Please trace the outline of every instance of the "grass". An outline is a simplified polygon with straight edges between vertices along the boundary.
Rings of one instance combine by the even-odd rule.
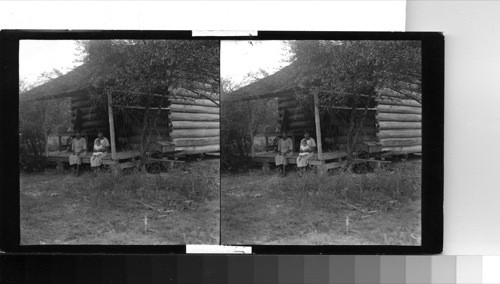
[[[393,164],[387,169],[366,174],[339,173],[332,175],[319,175],[309,172],[301,176],[297,173],[291,173],[285,178],[280,178],[275,175],[263,175],[258,171],[237,175],[222,175],[222,243],[227,244],[304,244],[317,245],[326,244],[349,245],[418,245],[420,241],[420,181],[421,163],[414,161]],[[349,219],[349,227],[346,226],[346,219]]]
[[[191,163],[179,164],[174,170],[159,174],[146,174],[134,172],[117,176],[107,173],[99,174],[96,178],[89,173],[85,173],[79,177],[75,177],[68,173],[61,175],[50,169],[42,174],[21,175],[21,244],[198,244],[215,244],[219,242],[219,160],[205,160]],[[144,224],[147,217],[147,226]]]

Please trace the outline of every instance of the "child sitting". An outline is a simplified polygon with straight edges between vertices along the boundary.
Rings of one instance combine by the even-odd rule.
[[[311,149],[308,144],[306,140],[304,138],[301,142],[299,155],[298,157],[299,161],[305,156],[309,154],[309,152]]]
[[[101,152],[105,149],[104,148],[101,144],[100,140],[98,139],[96,139],[94,145],[93,152],[94,150],[93,155],[95,155],[96,156],[102,154]]]

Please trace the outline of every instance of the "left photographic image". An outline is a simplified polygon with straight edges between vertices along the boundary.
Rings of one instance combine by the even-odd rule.
[[[20,183],[20,245],[68,244],[145,245],[219,244],[220,196],[220,129],[219,124],[220,44],[219,40],[21,40],[19,46],[19,141]]]

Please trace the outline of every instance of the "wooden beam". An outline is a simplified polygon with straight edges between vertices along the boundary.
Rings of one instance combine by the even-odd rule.
[[[115,136],[114,121],[113,110],[112,97],[111,93],[107,93],[108,109],[108,113],[110,132],[110,138],[112,159],[115,160],[117,159],[116,152]]]
[[[314,91],[314,108],[315,118],[316,132],[318,155],[318,159],[322,159],[323,154],[322,151],[321,132],[320,116],[319,109],[319,100],[318,93]]]
[[[135,106],[116,105],[114,107],[118,108],[135,109],[146,109],[145,107]],[[161,108],[148,108],[151,110],[159,110],[157,109],[163,110],[167,110],[171,109],[167,107],[163,107]]]

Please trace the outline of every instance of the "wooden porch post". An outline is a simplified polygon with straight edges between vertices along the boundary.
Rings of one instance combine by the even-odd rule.
[[[318,159],[321,160],[322,158],[322,148],[321,129],[320,119],[319,104],[319,100],[318,93],[314,91],[314,103],[315,121],[316,133],[317,143],[318,155]]]
[[[113,109],[112,102],[112,97],[111,93],[107,93],[108,107],[108,113],[110,132],[110,138],[112,159],[115,161],[117,159],[116,154],[115,134],[114,123]]]

